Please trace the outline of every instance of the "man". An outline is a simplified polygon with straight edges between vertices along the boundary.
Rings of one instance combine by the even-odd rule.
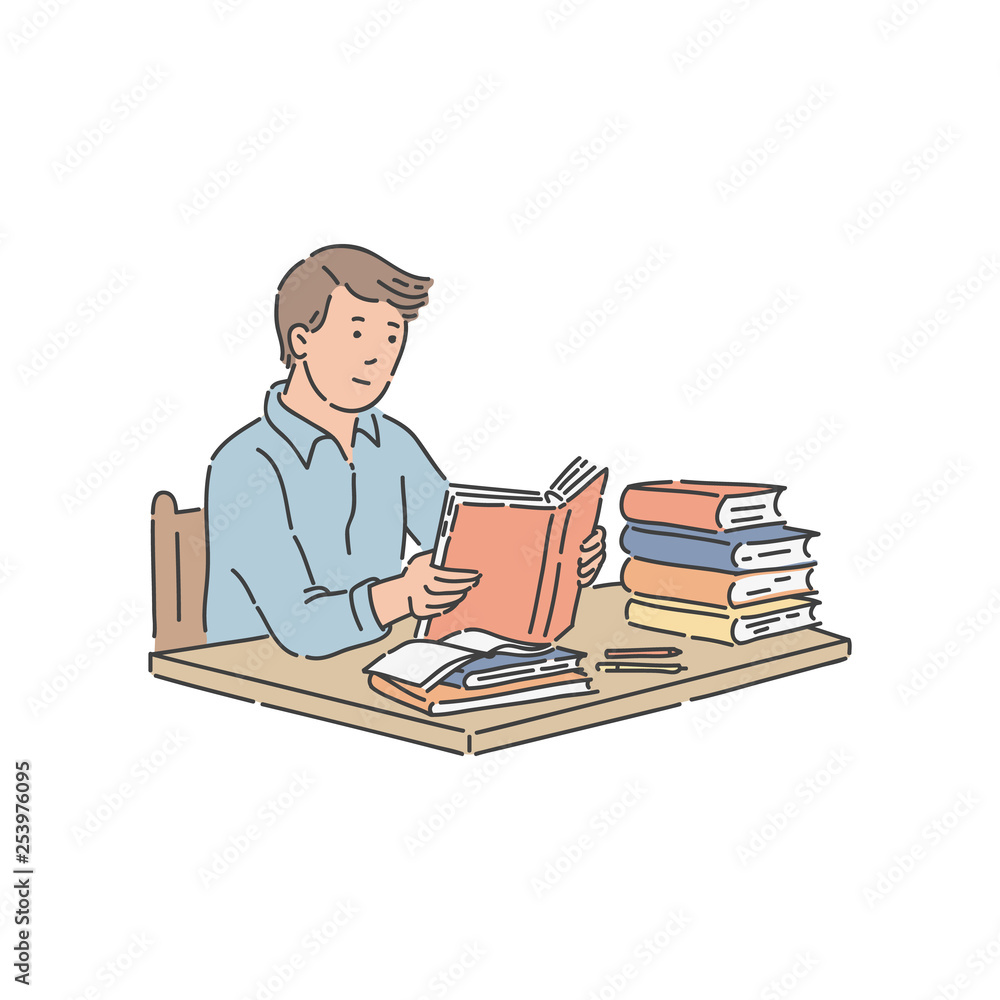
[[[480,579],[475,569],[432,568],[430,551],[424,551],[402,566],[407,534],[425,549],[433,546],[446,480],[413,432],[375,407],[392,382],[406,343],[408,323],[426,303],[432,280],[405,272],[370,251],[352,245],[325,246],[291,268],[278,286],[274,319],[288,377],[266,393],[263,415],[228,438],[212,456],[206,489],[209,560],[206,615],[209,643],[269,633],[288,652],[318,659],[383,637],[391,624],[407,616],[433,617],[454,608]],[[604,558],[604,529],[598,529],[584,544],[578,564],[580,586],[592,583]]]

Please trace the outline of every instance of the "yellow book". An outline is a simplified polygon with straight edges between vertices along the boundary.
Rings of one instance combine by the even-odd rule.
[[[746,643],[761,638],[821,624],[816,618],[815,610],[820,601],[800,598],[786,598],[755,605],[746,609],[730,609],[698,608],[665,600],[639,599],[633,598],[626,603],[625,617],[632,626],[689,638],[705,640],[731,646]]]

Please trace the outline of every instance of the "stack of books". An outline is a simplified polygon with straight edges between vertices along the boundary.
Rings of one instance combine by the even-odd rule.
[[[779,514],[777,500],[784,486],[668,480],[630,485],[623,493],[620,509],[627,522],[620,543],[629,557],[622,568],[622,583],[631,596],[626,605],[626,618],[631,626],[731,646],[820,624],[815,614],[818,603],[810,581],[815,563],[808,553],[808,541],[819,532],[789,527]]]
[[[591,679],[579,665],[585,653],[549,644],[532,644],[510,641],[479,629],[468,629],[441,640],[414,639],[406,641],[379,657],[365,668],[371,688],[380,694],[404,705],[434,715],[502,706],[589,693]]]

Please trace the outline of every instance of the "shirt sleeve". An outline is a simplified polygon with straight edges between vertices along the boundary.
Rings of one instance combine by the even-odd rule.
[[[215,572],[217,559],[223,559],[222,571],[232,573],[242,586],[268,632],[282,648],[293,654],[319,658],[375,641],[388,633],[377,620],[371,598],[371,587],[378,580],[368,578],[344,590],[333,590],[316,583],[291,522],[283,483],[262,452],[254,456],[274,474],[258,481],[258,489],[248,489],[246,475],[232,475],[236,465],[245,470],[243,463],[214,462],[209,473],[207,500],[210,525],[217,519],[227,527],[214,538],[210,536],[210,556]]]
[[[449,482],[416,436],[408,428],[398,425],[405,433],[402,445],[402,487],[406,510],[406,530],[424,550],[433,548],[436,538],[443,501]]]

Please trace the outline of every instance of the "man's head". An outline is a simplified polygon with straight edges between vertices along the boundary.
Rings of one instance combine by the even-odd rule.
[[[374,405],[388,389],[405,345],[407,324],[425,304],[433,280],[405,272],[366,249],[346,244],[321,248],[289,269],[279,285],[275,300],[275,323],[285,366],[301,365],[315,391],[330,405],[342,410],[359,411]]]

